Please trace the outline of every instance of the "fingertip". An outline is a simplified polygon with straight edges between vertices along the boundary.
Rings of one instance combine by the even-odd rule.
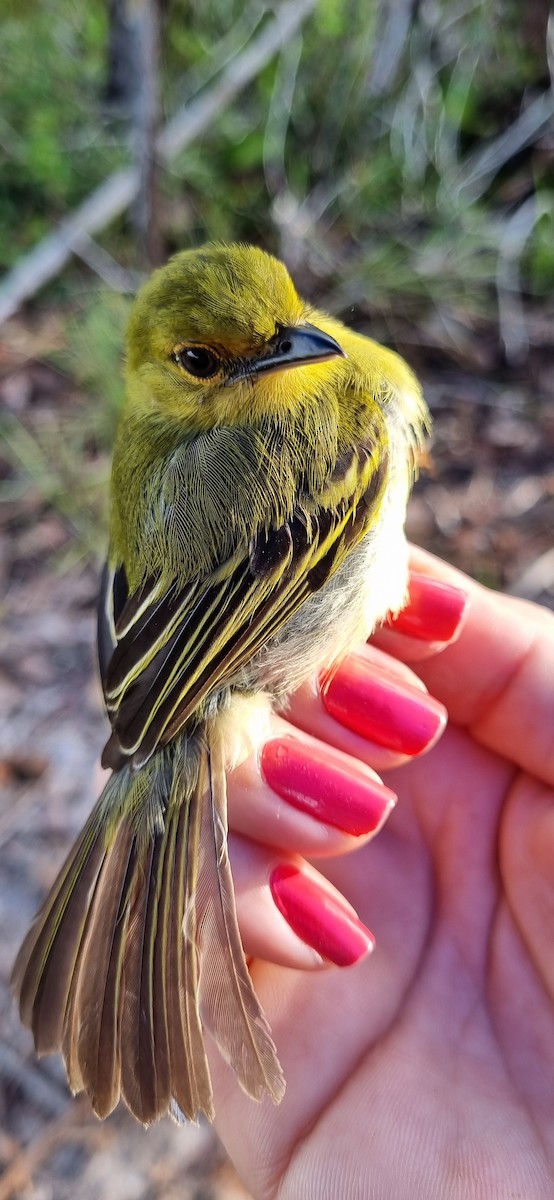
[[[427,692],[423,682],[405,663],[385,653],[373,645],[363,645],[348,657],[332,674],[328,673],[320,679],[313,677],[288,699],[286,714],[291,725],[328,746],[334,747],[350,758],[380,773],[405,765],[413,757],[431,748],[441,735],[446,725],[446,709]],[[413,727],[402,733],[402,719],[394,697],[408,696],[408,725]],[[414,731],[413,719],[418,711],[424,714],[423,725],[428,728]]]
[[[396,794],[381,782],[377,776],[366,767],[332,747],[299,734],[272,739],[263,746],[260,758],[260,768],[265,781],[274,792],[294,808],[306,813],[316,820],[357,838],[374,834],[381,828],[396,803]]]
[[[270,888],[275,903],[280,913],[298,936],[321,955],[322,959],[338,966],[350,966],[364,958],[373,950],[375,942],[373,935],[342,896],[321,885],[317,877],[308,873],[289,863],[281,863],[274,868],[270,876]]]
[[[265,960],[280,966],[301,970],[320,970],[328,965],[314,947],[306,942],[293,928],[276,906],[270,887],[271,872],[281,863],[294,861],[300,865],[303,861],[298,856],[293,860],[280,859],[265,848],[233,833],[229,839],[229,845],[235,890],[237,913],[245,955],[249,958]]]
[[[396,803],[396,795],[369,765],[280,718],[275,720],[272,729],[274,736],[228,776],[228,808],[230,828],[235,832],[265,847],[268,852],[298,853],[307,858],[338,857],[358,849],[378,833],[390,815]]]
[[[429,750],[437,741],[446,727],[447,713],[443,705],[425,691],[387,670],[383,670],[375,665],[370,669],[365,655],[355,652],[342,662],[322,690],[321,697],[324,706],[329,715],[355,733],[376,743],[386,749],[411,758]]]
[[[469,596],[466,591],[447,582],[419,572],[410,571],[408,590],[409,596],[408,602],[399,613],[390,615],[387,622],[388,626],[397,632],[421,642],[444,645],[450,644],[460,635],[467,612]]]
[[[241,838],[231,837],[230,844],[238,915],[245,954],[287,967],[304,970],[319,970],[335,965],[351,965],[367,955],[373,948],[374,938],[342,895],[318,872],[298,856],[285,859],[269,855],[260,847]]]

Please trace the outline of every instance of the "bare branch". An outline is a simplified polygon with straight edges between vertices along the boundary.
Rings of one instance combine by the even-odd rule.
[[[144,259],[148,267],[159,266],[163,260],[164,250],[161,215],[160,172],[157,151],[161,121],[159,64],[160,58],[161,26],[160,0],[135,0],[134,9],[139,53],[138,62],[141,80],[134,115],[135,154],[140,177],[140,183],[134,209],[134,223],[144,249]]]
[[[74,252],[113,292],[127,293],[134,292],[140,283],[140,274],[125,269],[101,246],[87,234],[81,233],[78,247],[74,247]]]

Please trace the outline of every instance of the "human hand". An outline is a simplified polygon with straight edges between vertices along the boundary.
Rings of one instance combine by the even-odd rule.
[[[289,720],[356,759],[357,776],[371,763],[384,777],[401,802],[373,844],[363,833],[355,838],[278,800],[248,762],[229,783],[230,825],[243,836],[232,841],[239,911],[247,951],[274,959],[252,963],[254,980],[270,1022],[287,1079],[287,1092],[280,1106],[249,1102],[217,1055],[212,1056],[217,1128],[254,1197],[380,1200],[524,1196],[526,1200],[552,1196],[554,1187],[554,733],[554,619],[540,608],[486,591],[431,557],[418,553],[413,565],[420,572],[467,590],[471,602],[459,640],[438,655],[436,643],[385,630],[366,658],[387,654],[379,663],[402,684],[416,684],[405,663],[449,710],[450,726],[431,752],[410,762],[399,750],[376,746],[332,719],[314,688],[293,699]],[[342,970],[299,970],[322,962],[290,929],[272,903],[266,878],[275,864],[284,859],[309,875],[318,889],[332,883],[377,935],[376,952],[363,956],[370,942],[352,921],[352,957],[358,944],[361,962]],[[440,709],[420,693],[430,743],[441,731]],[[313,858],[326,855],[317,875],[294,852]],[[312,945],[318,938],[316,903],[307,926]]]

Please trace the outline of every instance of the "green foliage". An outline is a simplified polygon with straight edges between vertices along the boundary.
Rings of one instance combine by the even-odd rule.
[[[101,97],[105,68],[106,15],[104,3],[81,4],[76,0],[46,0],[41,4],[19,5],[13,0],[3,21],[0,48],[0,152],[2,179],[0,194],[0,265],[9,266],[95,185],[122,160],[122,150],[102,111]]]
[[[53,506],[62,516],[76,538],[77,551],[99,562],[105,554],[111,449],[113,444],[118,413],[123,398],[122,351],[131,302],[130,298],[100,288],[73,302],[71,317],[66,321],[64,345],[48,357],[78,388],[71,399],[66,396],[63,403],[43,407],[38,418],[30,422],[6,411],[0,419],[0,442],[3,448],[3,457],[11,475],[0,487],[0,501],[12,502],[30,489],[43,503]],[[70,566],[76,557],[73,548],[63,565]]]
[[[31,430],[16,416],[8,412],[0,415],[0,439],[3,449],[2,457],[17,479],[0,484],[0,499],[11,505],[29,494],[33,496],[35,510],[42,505],[50,505],[61,515],[76,539],[63,565],[70,566],[75,558],[83,555],[99,563],[105,555],[110,466],[108,454],[97,454],[91,444],[94,422],[87,407],[77,404],[69,416],[53,408],[44,414],[41,422]]]
[[[95,441],[102,449],[109,450],[112,444],[119,411],[123,397],[122,360],[125,335],[131,304],[131,298],[102,289],[87,295],[79,310],[75,309],[66,327],[66,345],[53,358],[93,399],[96,415],[94,426]]]

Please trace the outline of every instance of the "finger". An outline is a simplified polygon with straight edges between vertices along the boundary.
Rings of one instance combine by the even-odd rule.
[[[272,717],[270,729],[271,736],[257,755],[252,754],[228,776],[229,825],[233,830],[265,845],[311,857],[342,855],[359,847],[378,832],[394,807],[396,796],[368,766],[302,732],[280,718]]]
[[[550,783],[554,783],[554,693],[552,687],[554,672],[554,616],[533,604],[494,593],[467,579],[469,601],[465,621],[458,641],[419,667],[419,674],[432,693],[446,705],[451,721],[468,728],[478,741],[523,769]],[[443,571],[430,556],[418,557],[418,564],[427,563],[435,570]],[[448,579],[459,575],[452,568],[445,568]]]
[[[408,662],[419,662],[437,653],[460,636],[468,604],[467,591],[444,580],[434,578],[421,572],[411,571],[409,578],[409,600],[399,614],[389,616],[387,623],[374,635],[373,642],[389,653]]]
[[[483,590],[483,586],[462,571],[427,551],[412,545],[410,549],[410,572],[424,576],[429,580],[446,583],[467,593],[469,597],[478,596]],[[504,599],[512,612],[521,614],[522,619],[530,620],[540,628],[550,629],[552,615],[549,610],[533,602],[513,596],[506,595]],[[492,593],[497,596],[503,593]]]
[[[298,690],[289,700],[286,714],[291,723],[332,746],[380,771],[401,765],[432,747],[441,735],[446,725],[446,711],[443,705],[426,691],[418,677],[402,663],[384,654],[374,646],[362,646],[344,660],[328,679],[321,681],[313,679]]]
[[[264,847],[233,834],[229,841],[239,923],[245,954],[284,966],[299,969],[320,969],[330,965],[349,966],[368,955],[374,947],[374,937],[341,894],[311,866],[298,856],[286,860],[270,853]]]

